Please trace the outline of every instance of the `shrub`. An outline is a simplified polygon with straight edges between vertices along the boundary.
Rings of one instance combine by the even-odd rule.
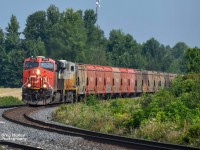
[[[200,138],[200,125],[198,124],[194,124],[196,125],[192,125],[189,129],[188,134],[191,138]]]
[[[0,144],[0,150],[3,150],[2,146]]]
[[[178,129],[176,124],[175,123],[167,122],[158,122],[154,119],[149,119],[149,120],[142,124],[140,128],[136,130],[135,135],[136,137],[141,138],[163,142],[169,141],[178,143],[179,139],[181,139],[182,135],[182,133],[176,130]]]
[[[149,105],[153,100],[153,95],[151,95],[143,94],[142,97],[141,106],[143,109],[149,106]]]
[[[195,125],[191,125],[188,130],[187,134],[182,138],[182,143],[185,144],[197,147],[200,147],[200,124],[193,124]]]
[[[168,119],[169,120],[180,123],[182,121],[187,120],[189,119],[191,112],[190,114],[190,109],[185,106],[181,101],[175,101],[173,102],[172,102],[166,106],[164,110],[166,113],[166,115]]]
[[[96,97],[97,96],[92,95],[88,95],[86,98],[86,105],[89,106],[94,106],[98,104],[99,104],[99,102]]]
[[[139,109],[137,110],[133,113],[129,119],[128,118],[124,124],[129,130],[133,128],[138,128],[143,120],[145,119],[144,112],[142,109]]]
[[[110,107],[109,107],[113,114],[118,113],[124,113],[128,111],[125,104],[127,102],[122,99],[118,99],[116,100],[111,101]]]
[[[198,73],[189,73],[185,75],[186,80],[187,79],[200,80],[200,72]]]
[[[194,85],[195,87],[196,82],[195,80],[189,79],[185,79],[184,77],[180,76],[178,77],[174,80],[171,82],[170,91],[170,93],[174,95],[176,97],[178,97],[185,92],[192,92]]]

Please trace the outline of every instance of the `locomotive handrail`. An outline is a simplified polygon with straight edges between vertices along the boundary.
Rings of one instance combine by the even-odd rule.
[[[28,79],[26,83],[20,88],[22,88],[28,83],[30,79]]]

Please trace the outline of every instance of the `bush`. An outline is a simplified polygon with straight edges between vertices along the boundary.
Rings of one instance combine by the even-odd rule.
[[[194,125],[193,125],[189,128],[188,135],[192,138],[200,138],[200,124],[196,124]]]
[[[0,150],[3,150],[2,146],[0,144]]]
[[[194,85],[195,87],[196,82],[195,80],[189,79],[185,79],[184,77],[180,76],[178,77],[174,80],[171,82],[170,90],[169,90],[171,94],[172,94],[176,97],[182,96],[180,95],[186,92],[192,92]]]
[[[191,125],[189,128],[187,133],[182,139],[183,144],[192,145],[190,146],[200,147],[200,124],[193,124],[195,125]]]
[[[97,96],[92,95],[88,95],[86,98],[86,105],[89,106],[94,106],[98,104],[99,104],[99,102],[96,97]]]
[[[135,111],[129,119],[127,119],[125,123],[124,123],[127,129],[128,128],[129,130],[133,128],[138,128],[143,120],[145,119],[144,112],[142,109],[139,109]]]
[[[182,133],[176,130],[179,129],[175,123],[167,122],[162,122],[164,123],[158,122],[154,119],[149,119],[149,120],[142,124],[140,128],[136,130],[135,135],[138,138],[143,138],[145,139],[157,141],[164,142],[168,141],[173,142],[179,143],[178,140],[179,142],[182,136]]]
[[[111,101],[109,109],[111,110],[113,114],[118,113],[122,113],[120,114],[125,113],[128,111],[125,104],[127,101],[126,101],[122,99],[119,99]]]
[[[179,123],[179,124],[183,122],[185,120],[189,121],[187,120],[189,120],[191,116],[191,112],[189,108],[188,108],[180,101],[174,101],[172,102],[167,105],[166,106],[164,109],[166,116],[167,120]]]
[[[185,75],[185,78],[188,79],[197,80],[195,81],[200,80],[200,72],[198,73],[189,73]]]

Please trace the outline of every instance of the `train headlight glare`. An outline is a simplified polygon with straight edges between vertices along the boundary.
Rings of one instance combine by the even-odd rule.
[[[31,86],[30,82],[27,86],[29,89]]]
[[[43,88],[47,88],[47,85],[45,84],[43,84]]]
[[[36,71],[37,76],[38,75],[40,75],[40,70],[38,68]]]

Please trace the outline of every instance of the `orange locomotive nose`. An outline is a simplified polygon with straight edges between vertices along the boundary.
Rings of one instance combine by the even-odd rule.
[[[30,82],[31,88],[41,88],[41,78],[39,77],[32,77],[34,76],[30,77]]]
[[[42,105],[50,103],[55,100],[53,98],[54,90],[55,70],[55,65],[56,65],[54,60],[40,56],[36,56],[38,57],[32,57],[25,59],[24,63],[23,76],[22,96],[23,101],[26,103],[36,105]]]
[[[30,72],[29,79],[29,85],[28,83],[29,88],[33,88],[37,89],[41,88],[42,82],[43,81],[41,77],[40,76],[41,72],[39,68],[34,69],[30,70],[29,74]]]

